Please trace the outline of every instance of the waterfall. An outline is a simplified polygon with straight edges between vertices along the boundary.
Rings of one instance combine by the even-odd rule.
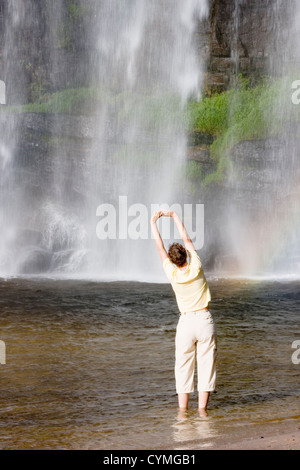
[[[1,226],[0,253],[0,275],[45,275],[113,279],[165,280],[148,222],[153,210],[159,207],[172,207],[183,217],[189,229],[199,238],[197,248],[201,248],[203,222],[206,230],[205,250],[216,269],[243,275],[299,275],[300,266],[299,161],[299,128],[295,115],[299,114],[299,49],[299,1],[270,0],[253,2],[246,0],[233,0],[231,4],[201,0],[73,0],[26,1],[4,1],[0,2],[0,38],[2,42],[0,61],[0,222]],[[208,22],[203,25],[216,6],[231,16],[219,55],[225,54],[222,67],[232,67],[228,85],[235,85],[237,76],[253,58],[244,43],[245,26],[253,24],[270,32],[267,42],[253,59],[268,64],[259,72],[278,80],[276,99],[265,108],[264,123],[272,129],[275,117],[280,129],[264,138],[242,142],[232,146],[227,155],[231,170],[221,188],[197,189],[197,198],[189,190],[186,176],[187,140],[185,105],[190,98],[200,99],[205,73],[201,36],[209,36]],[[41,102],[56,92],[53,112],[3,112],[2,107]],[[79,104],[76,113],[58,112],[61,96],[62,91],[65,100],[72,100],[72,94],[85,93],[84,109]],[[166,247],[178,236],[169,220],[159,220]],[[195,231],[191,222],[195,217],[202,202],[205,206],[205,219]],[[238,105],[238,93],[231,101],[232,111]]]
[[[227,219],[224,225],[224,237],[228,240],[229,249],[237,261],[234,273],[246,276],[299,276],[300,268],[300,228],[299,193],[300,170],[299,147],[299,126],[293,117],[300,109],[292,102],[293,88],[297,88],[297,76],[299,79],[299,51],[297,47],[300,38],[299,23],[300,7],[299,2],[285,2],[281,0],[269,1],[269,20],[272,25],[268,62],[264,72],[278,82],[275,99],[271,106],[266,106],[264,120],[270,128],[275,119],[279,124],[279,129],[268,138],[255,142],[242,143],[231,149],[229,158],[233,159],[232,170],[229,174],[229,185],[232,191],[228,204]],[[235,19],[236,36],[239,40],[239,25],[242,20],[243,1],[236,0]],[[236,44],[233,55],[238,65],[238,59]],[[253,178],[255,170],[259,177]]]
[[[1,178],[0,183],[1,198],[0,217],[2,232],[0,251],[0,272],[9,275],[50,273],[56,275],[100,278],[105,279],[158,279],[162,272],[149,228],[151,210],[158,205],[174,205],[179,210],[183,207],[185,187],[186,132],[184,118],[184,107],[188,98],[200,96],[203,72],[195,37],[200,20],[208,15],[208,0],[135,0],[119,1],[113,0],[65,2],[48,0],[43,6],[29,0],[27,9],[20,0],[12,0],[8,5],[5,41],[5,63],[8,104],[23,104],[40,95],[39,58],[41,53],[47,53],[49,87],[54,89],[61,65],[68,60],[73,50],[68,28],[68,18],[72,17],[75,23],[77,13],[88,7],[93,14],[89,16],[90,22],[84,25],[83,40],[88,42],[88,57],[83,58],[76,70],[69,69],[70,76],[63,77],[64,83],[72,82],[72,74],[79,74],[81,83],[97,92],[97,101],[91,105],[89,120],[80,115],[69,118],[78,129],[78,140],[86,132],[92,137],[83,143],[81,152],[64,137],[62,130],[68,127],[68,118],[57,114],[48,117],[37,115],[1,117],[2,128],[7,128],[6,136],[1,136],[0,149]],[[45,152],[34,153],[34,148],[22,148],[22,136],[25,119],[34,134],[35,125],[52,127],[50,137],[33,145],[45,147]],[[31,32],[39,23],[43,25],[40,52],[37,42],[33,42]],[[28,78],[27,73],[34,77],[31,98],[22,94]],[[30,62],[23,48],[31,46],[35,62]],[[19,30],[25,30],[28,44],[20,44]],[[28,61],[25,69],[18,69],[23,60]],[[171,233],[170,241],[176,236]]]
[[[186,135],[183,112],[186,101],[192,94],[199,95],[202,77],[201,62],[197,56],[193,36],[199,20],[207,13],[206,1],[193,0],[183,3],[179,0],[161,2],[145,0],[133,0],[128,2],[102,1],[98,12],[98,19],[94,33],[97,38],[95,49],[98,67],[95,73],[96,80],[102,84],[102,92],[108,97],[97,111],[97,136],[91,158],[98,161],[99,167],[94,180],[90,180],[88,184],[93,187],[98,201],[98,215],[104,216],[105,203],[111,206],[111,217],[116,216],[115,240],[106,240],[101,235],[102,225],[99,219],[97,246],[94,250],[102,260],[97,262],[106,266],[106,275],[137,279],[150,278],[157,279],[161,277],[162,272],[154,243],[151,239],[150,225],[151,207],[155,204],[182,205],[184,194],[184,166],[186,150]],[[130,235],[130,220],[134,225],[136,216],[136,230]],[[104,176],[97,179],[100,174]]]

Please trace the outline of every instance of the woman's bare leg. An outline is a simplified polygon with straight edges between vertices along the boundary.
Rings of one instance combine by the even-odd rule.
[[[198,409],[201,410],[206,410],[210,394],[210,392],[206,391],[200,391],[198,394]]]
[[[178,393],[178,402],[179,408],[183,410],[187,410],[188,409],[189,393]]]

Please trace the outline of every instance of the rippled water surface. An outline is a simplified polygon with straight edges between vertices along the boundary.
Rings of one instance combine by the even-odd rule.
[[[0,281],[0,339],[6,344],[6,365],[0,365],[0,449],[143,449],[193,446],[206,447],[213,445],[214,440],[230,434],[243,433],[246,426],[262,426],[275,421],[281,423],[299,417],[299,393],[300,365],[292,363],[292,342],[300,338],[299,318],[300,304],[300,281],[210,280],[213,301],[210,306],[218,331],[218,361],[217,390],[211,396],[207,418],[199,417],[197,411],[197,393],[191,396],[189,413],[184,418],[178,415],[177,400],[174,390],[174,339],[178,313],[171,287],[167,284],[123,282],[104,283],[74,280],[32,279],[9,279]]]

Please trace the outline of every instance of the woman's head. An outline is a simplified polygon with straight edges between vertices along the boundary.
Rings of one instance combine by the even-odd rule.
[[[169,246],[168,255],[170,259],[176,266],[181,267],[185,265],[187,261],[187,253],[186,249],[180,244],[178,243],[173,243],[170,247]]]

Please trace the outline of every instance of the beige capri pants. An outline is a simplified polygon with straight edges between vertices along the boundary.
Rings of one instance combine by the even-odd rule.
[[[190,393],[194,391],[194,382],[195,360],[197,356],[197,373],[198,391],[214,391],[216,382],[216,364],[217,342],[217,337],[215,325],[211,314],[208,309],[193,312],[181,313],[176,330],[175,347],[175,367],[176,393]]]

